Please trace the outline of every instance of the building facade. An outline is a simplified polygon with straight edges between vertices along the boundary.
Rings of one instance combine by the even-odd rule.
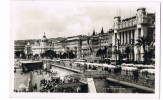
[[[15,53],[15,57],[21,57],[22,53],[23,55],[24,53],[25,46],[23,45],[15,45],[14,47]]]
[[[105,33],[101,34],[99,34],[100,47],[101,49],[105,49],[106,47],[107,51],[107,55],[106,53],[105,57],[110,58],[111,58],[112,54],[111,56],[112,52],[112,36],[114,31],[112,30],[114,29],[111,29]],[[102,32],[101,31],[101,33],[102,33]]]
[[[76,58],[80,58],[81,56],[81,45],[82,47],[81,41],[81,37],[82,37],[80,34],[79,36],[67,37],[64,42],[65,48],[66,53],[68,51],[72,51],[76,56]]]
[[[97,34],[90,37],[90,51],[91,57],[96,57],[96,54],[99,48],[100,48],[100,44],[99,37]]]
[[[143,47],[142,46],[138,47],[134,45],[137,44],[137,40],[138,38],[143,36],[152,35],[152,36],[154,40],[155,30],[155,24],[154,26],[155,20],[155,14],[151,14],[147,13],[145,8],[139,8],[138,7],[136,16],[135,16],[121,20],[121,17],[119,16],[114,17],[114,33],[112,37],[112,52],[116,52],[112,54],[112,60],[116,60],[120,59],[120,53],[122,54],[126,53],[128,48],[130,49],[129,52],[129,60],[132,61],[143,61],[144,59],[143,55],[144,55]]]
[[[58,55],[63,53],[64,52],[64,48],[62,42],[63,41],[57,41],[55,42],[54,43],[54,49],[53,49],[56,53]]]
[[[46,38],[45,33],[43,37],[41,40],[37,40],[32,44],[28,43],[25,47],[25,54],[30,54],[27,52],[31,51],[29,52],[33,55],[37,55],[35,54],[41,55],[39,54],[45,53],[45,51],[49,50],[53,50],[54,48],[54,44],[51,40]],[[30,47],[30,50],[29,49]]]
[[[88,38],[90,37],[86,36],[82,36],[84,37],[81,37],[81,41],[82,45],[81,50],[81,56],[84,58],[86,58],[90,56],[90,52],[88,44]]]

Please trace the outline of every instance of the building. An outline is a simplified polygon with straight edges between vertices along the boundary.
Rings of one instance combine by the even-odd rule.
[[[26,51],[27,48],[26,47],[27,43],[28,44],[34,43],[34,40],[15,40],[14,43],[14,51],[15,57],[23,57],[24,58]]]
[[[83,58],[86,58],[90,56],[90,52],[88,44],[88,38],[90,37],[86,36],[82,36],[81,39],[82,44],[81,42],[82,45],[81,50],[81,54]]]
[[[112,51],[111,53],[112,49],[112,36],[114,31],[112,30],[114,29],[111,29],[105,33],[103,31],[103,27],[100,34],[99,32],[99,39],[100,43],[98,44],[100,44],[100,48],[103,49],[107,48],[105,49],[107,49],[107,54],[105,55],[105,59],[106,57],[109,58],[107,57],[111,58],[112,54],[111,56]]]
[[[103,28],[102,28],[100,33],[97,34],[97,31],[96,33],[94,29],[93,32],[91,36],[87,36],[87,38],[83,39],[82,42],[82,53],[83,57],[90,61],[90,62],[104,60],[102,61],[106,61],[104,59],[109,59],[110,59],[112,55],[111,56],[112,50],[112,41],[113,29],[108,30],[110,31],[104,32]],[[103,59],[101,58],[105,58]]]
[[[33,53],[31,47],[30,43],[28,42],[26,46],[25,44],[25,48],[24,51],[26,55],[29,55]]]
[[[119,16],[114,17],[114,33],[112,37],[112,52],[114,52],[112,56],[112,60],[119,60],[120,58],[120,54],[122,55],[126,53],[126,52],[128,48],[131,49],[127,51],[129,51],[128,57],[129,55],[129,61],[144,61],[143,55],[144,55],[143,47],[142,46],[140,47],[135,46],[135,45],[137,42],[136,40],[140,37],[149,35],[153,37],[154,40],[155,32],[155,14],[153,13],[147,13],[145,8],[138,8],[137,10],[137,14],[135,16],[121,20],[121,17]]]
[[[45,51],[49,50],[53,50],[54,48],[54,44],[51,39],[47,39],[45,35],[45,32],[43,38],[39,40],[34,40],[36,41],[32,44],[28,43],[25,47],[25,54],[28,54],[29,50],[31,54],[34,55],[38,54],[39,55],[43,53],[45,53]],[[30,51],[29,49],[30,47]]]
[[[21,57],[22,53],[23,55],[24,53],[25,46],[23,45],[15,45],[14,47],[15,53],[15,57]]]
[[[95,30],[93,30],[93,33],[91,37],[90,35],[89,43],[90,49],[90,53],[91,57],[96,57],[96,54],[98,50],[100,47],[99,35],[96,33],[95,34]]]
[[[63,54],[64,50],[64,48],[62,40],[57,40],[59,41],[55,41],[54,44],[54,51],[55,51],[57,55]]]
[[[74,54],[75,54],[77,58],[80,58],[81,56],[81,44],[82,46],[81,41],[81,37],[83,36],[80,35],[78,36],[67,37],[64,42],[65,48],[66,53],[67,52],[72,51],[73,53]]]

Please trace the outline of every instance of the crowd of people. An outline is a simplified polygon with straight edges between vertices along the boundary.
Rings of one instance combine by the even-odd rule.
[[[45,68],[45,70],[39,69],[40,70],[36,70],[32,71],[33,74],[47,76],[49,77],[43,77],[43,79],[41,79],[39,83],[41,84],[34,84],[33,89],[34,92],[75,92],[74,89],[74,87],[73,87],[69,86],[71,87],[62,88],[63,84],[74,83],[80,82],[79,81],[72,77],[69,77],[68,75],[63,78],[61,77],[57,74],[59,72],[55,71],[53,70],[55,69],[51,69],[47,71]],[[41,88],[38,88],[39,87]]]
[[[57,86],[60,82],[61,84],[61,82],[60,78],[56,77],[51,77],[51,79],[49,80],[44,79],[40,81],[40,83],[41,89],[38,91],[43,92],[58,92],[58,90]]]
[[[61,77],[52,77],[48,80],[47,79],[43,79],[40,81],[40,85],[41,89],[38,91],[41,92],[69,92],[67,93],[75,92],[74,87],[70,87],[72,86],[64,88],[63,89],[62,85],[74,83],[79,82],[77,80],[75,81],[76,80],[72,78],[65,82],[66,81],[59,78]]]

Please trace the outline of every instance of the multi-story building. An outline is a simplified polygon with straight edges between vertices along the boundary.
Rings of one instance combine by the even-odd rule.
[[[81,37],[82,37],[80,34],[79,36],[67,37],[64,42],[65,47],[65,51],[72,51],[77,57],[78,58],[82,57],[81,56]]]
[[[62,40],[58,41],[55,41],[54,44],[54,50],[56,53],[57,54],[62,54],[64,52],[64,48],[63,45]]]
[[[21,56],[24,52],[25,46],[23,45],[15,45],[14,47],[15,53],[16,58],[17,57],[21,57]]]
[[[81,54],[83,58],[88,57],[90,56],[90,52],[88,44],[88,36],[82,36],[81,39],[82,45],[81,50]]]
[[[91,53],[89,53],[91,57],[95,57],[98,55],[96,55],[98,50],[101,49],[102,49],[102,50],[106,48],[107,50],[105,57],[109,57],[107,56],[111,57],[110,53],[111,53],[112,44],[112,40],[113,30],[111,29],[105,33],[103,30],[103,29],[102,27],[101,33],[96,34],[94,29],[92,36],[89,36],[89,46],[88,44],[89,48],[89,52]]]
[[[93,30],[93,32],[92,36],[89,37],[89,41],[90,51],[90,56],[92,57],[96,57],[96,54],[98,50],[100,47],[99,35],[96,33],[95,34],[95,30]]]
[[[27,43],[28,44],[34,43],[34,40],[15,40],[14,43],[15,58],[16,57],[20,57],[25,56],[26,51],[27,47]]]
[[[26,55],[32,54],[33,53],[31,47],[30,42],[28,42],[26,46],[25,44],[25,48],[24,51]]]
[[[35,55],[36,54],[41,55],[39,54],[45,53],[45,51],[49,50],[53,50],[54,48],[54,42],[53,44],[51,40],[46,38],[45,33],[43,37],[41,40],[37,40],[32,44],[28,43],[25,47],[25,53],[28,54],[26,53],[30,50],[28,50],[30,46],[31,52],[31,54]]]
[[[112,41],[113,29],[111,29],[105,33],[104,33],[102,28],[100,35],[99,33],[99,39],[100,43],[99,44],[101,49],[107,48],[107,54],[106,57],[107,55],[110,59],[111,56],[112,46]]]
[[[138,7],[136,16],[135,16],[121,20],[121,18],[120,16],[114,17],[114,33],[112,37],[112,50],[113,52],[117,50],[118,50],[122,53],[121,54],[125,53],[125,50],[127,47],[130,48],[129,59],[131,61],[143,61],[143,55],[144,53],[143,48],[142,46],[138,47],[134,45],[137,43],[137,39],[142,36],[152,35],[154,38],[155,32],[155,14],[151,13],[147,13],[145,8],[139,8]],[[115,53],[114,52],[112,56],[113,60],[119,59],[119,54]]]

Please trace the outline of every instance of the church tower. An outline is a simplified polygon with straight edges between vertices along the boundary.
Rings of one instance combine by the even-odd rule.
[[[47,50],[48,46],[47,48],[48,44],[48,39],[46,38],[45,31],[42,39],[41,42],[41,50],[42,48],[41,52],[43,53]]]

